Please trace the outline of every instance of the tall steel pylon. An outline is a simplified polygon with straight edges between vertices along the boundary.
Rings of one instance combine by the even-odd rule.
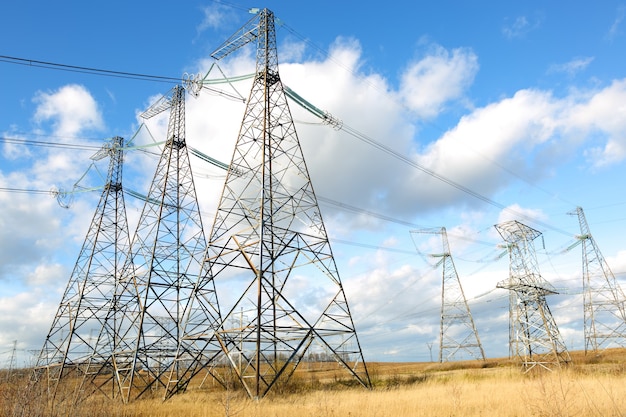
[[[509,312],[510,346],[511,356],[521,360],[523,367],[527,372],[537,366],[548,369],[560,366],[571,361],[568,351],[562,339],[556,323],[551,313],[546,300],[547,295],[558,294],[553,286],[541,277],[539,270],[533,241],[540,236],[541,232],[516,221],[509,221],[494,226],[507,244],[510,261],[510,272],[509,279],[499,282],[496,287],[510,290],[510,296]]]
[[[440,258],[435,267],[442,266],[441,309],[439,344],[439,362],[449,361],[470,358],[474,359],[485,360],[485,354],[468,304],[451,254],[446,228],[444,227],[435,230],[431,229],[416,230],[411,233],[440,234],[442,239],[443,252],[439,254],[430,254],[435,258]]]
[[[123,149],[123,138],[115,137],[105,144],[102,149],[91,159],[110,158],[107,179],[99,202],[69,281],[35,366],[35,379],[40,382],[45,379],[48,385],[49,399],[60,403],[77,394],[77,386],[85,372],[95,349],[98,332],[103,326],[113,298],[117,278],[120,274],[129,245],[129,236],[122,185]]]
[[[232,170],[227,175],[209,242],[206,260],[219,291],[221,281],[229,286],[230,300],[226,305],[220,291],[220,302],[224,312],[222,327],[215,337],[223,347],[231,367],[250,397],[262,398],[274,385],[289,378],[302,360],[315,357],[319,360],[335,360],[365,387],[371,385],[342,283],[336,265],[279,74],[273,12],[263,9],[211,55],[218,60],[251,41],[257,43],[256,73],[231,163]],[[196,326],[187,326],[184,338],[199,339],[207,332]],[[186,381],[207,364],[200,361],[190,367]],[[195,301],[193,313],[204,308],[204,303]]]
[[[582,244],[582,263],[583,297],[585,352],[598,350],[609,347],[626,347],[626,310],[624,305],[626,298],[614,275],[591,234],[584,212],[580,206],[574,211],[567,214],[577,215],[580,225],[581,235],[577,236],[578,242]]]
[[[148,114],[170,109],[170,113],[166,141],[135,232],[128,255],[120,276],[106,322],[99,336],[97,348],[88,373],[88,386],[125,402],[149,392],[153,393],[164,392],[169,385],[176,382],[183,366],[182,361],[176,361],[177,352],[187,347],[181,340],[183,327],[190,298],[200,278],[205,277],[202,266],[206,244],[185,138],[185,90],[178,85]],[[204,324],[207,328],[219,323],[219,309],[211,277],[203,285],[203,295],[212,307],[211,315]],[[104,377],[110,368],[116,370],[112,377]]]

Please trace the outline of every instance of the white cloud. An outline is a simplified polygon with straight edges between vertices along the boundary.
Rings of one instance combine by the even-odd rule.
[[[59,206],[53,197],[44,193],[22,193],[18,194],[0,193],[0,203],[5,208],[0,211],[0,242],[4,242],[0,255],[0,280],[17,285],[43,285],[47,279],[57,279],[62,267],[55,258],[66,256],[65,251],[76,247],[65,239],[81,236],[76,242],[82,243],[86,232],[86,226],[93,215],[93,205],[89,195],[84,195],[72,210],[65,210]],[[72,184],[80,178],[89,164],[90,151],[81,155],[82,151],[54,148],[30,147],[9,167],[2,167],[0,174],[0,185],[5,188],[46,191],[59,188],[71,191]],[[51,93],[38,93],[34,100],[38,105],[34,118],[40,122],[52,120],[56,135],[65,136],[53,140],[62,141],[87,129],[102,126],[97,104],[84,87],[73,85],[67,85]],[[39,130],[39,134],[45,134],[46,130]],[[23,139],[30,139],[26,133]],[[95,185],[104,185],[102,181]],[[71,139],[74,144],[77,139]]]
[[[525,223],[523,218],[527,218],[536,219],[541,221],[546,220],[547,217],[540,209],[524,208],[517,204],[512,205],[505,208],[507,209],[502,210],[499,216],[498,220],[498,224],[514,220],[520,221],[521,223]]]
[[[616,275],[622,275],[626,274],[626,250],[621,250],[613,257],[607,257],[606,260],[612,272]],[[626,290],[624,287],[623,290]]]
[[[20,144],[12,143],[9,141],[4,141],[2,149],[2,156],[7,159],[16,160],[22,158],[26,158],[32,155],[28,147]],[[8,138],[18,140],[18,141],[26,139],[24,135],[20,134],[16,134],[9,131],[2,133],[2,136]]]
[[[569,131],[579,130],[586,133],[591,141],[586,153],[589,160],[595,168],[604,167],[623,161],[626,157],[626,79],[615,81],[605,88],[590,95],[587,100],[580,102],[572,107],[567,121],[570,125]]]
[[[201,8],[202,18],[196,28],[197,36],[210,29],[219,29],[225,27],[231,27],[233,23],[238,20],[238,16],[235,12],[232,7],[218,3],[213,3]]]
[[[283,43],[279,46],[280,52],[280,60],[287,62],[299,62],[303,60],[304,55],[306,51],[306,45],[304,42],[296,41],[292,41],[288,40]]]
[[[560,98],[545,90],[526,89],[471,111],[459,120],[457,125],[420,150],[415,140],[418,122],[407,111],[405,105],[428,80],[435,86],[423,101],[414,100],[412,110],[433,117],[443,113],[446,103],[462,96],[471,83],[478,69],[475,53],[464,49],[447,50],[436,47],[407,71],[399,90],[392,89],[386,79],[375,73],[361,74],[361,50],[358,42],[344,39],[334,43],[326,60],[281,64],[282,81],[317,107],[341,119],[344,125],[364,134],[393,151],[477,194],[471,195],[430,176],[344,132],[337,132],[291,102],[290,108],[298,126],[298,133],[316,191],[321,196],[371,210],[410,219],[421,212],[450,204],[483,204],[476,197],[490,197],[509,184],[521,181],[532,183],[551,174],[560,164],[570,161],[589,139],[594,139],[586,154],[597,166],[625,158],[623,103],[625,81],[617,81],[606,89],[583,92],[573,90],[570,95]],[[189,143],[215,158],[229,162],[244,109],[243,103],[217,99],[207,91],[187,103],[188,124],[187,133]],[[240,55],[220,64],[227,76],[251,73],[254,63],[251,54],[243,51]],[[338,231],[354,226],[378,227],[377,221],[357,215],[344,216],[333,230]],[[201,206],[211,213],[216,198],[209,195]],[[250,80],[235,86],[246,97]],[[449,82],[450,87],[443,87],[444,80]]]
[[[97,130],[103,128],[103,120],[97,103],[86,88],[80,85],[73,84],[64,86],[53,92],[38,92],[34,100],[37,104],[37,108],[34,116],[36,122],[41,123],[51,121],[54,129],[54,135],[62,137],[71,137],[76,136],[86,130]]]
[[[197,27],[197,31],[200,33],[210,28],[216,28],[220,27],[224,19],[224,12],[225,8],[218,4],[213,4],[203,8],[202,11],[203,15],[203,19]]]
[[[478,69],[478,59],[472,50],[461,48],[457,48],[450,51],[438,46],[434,46],[428,55],[416,62],[410,64],[402,76],[400,94],[405,104],[420,118],[432,118],[440,114],[445,103],[460,98],[473,81]]]
[[[58,284],[68,280],[67,274],[69,270],[59,263],[53,264],[44,264],[38,265],[34,271],[26,275],[26,283],[30,286],[38,287],[52,285],[58,285]]]
[[[560,64],[554,64],[549,67],[548,72],[551,73],[564,73],[569,76],[572,77],[578,73],[585,70],[591,63],[594,59],[594,57],[581,57],[572,60],[568,62]]]
[[[50,252],[57,249],[62,239],[60,232],[61,219],[53,214],[56,204],[52,198],[44,195],[10,194],[0,192],[0,204],[4,207],[0,212],[0,242],[4,242],[0,251],[0,281],[18,282],[23,273],[29,273],[28,269],[34,263],[40,262]],[[29,183],[15,174],[9,177],[0,176],[0,186],[10,188],[20,188]]]
[[[626,6],[622,5],[617,8],[616,16],[612,24],[607,33],[607,38],[610,40],[616,37],[621,34],[621,30],[622,23],[626,15]]]
[[[523,37],[530,32],[536,29],[541,25],[543,18],[541,14],[537,13],[532,19],[526,16],[519,16],[512,21],[507,18],[502,28],[502,32],[505,37],[509,39],[519,38]]]
[[[17,341],[18,355],[16,361],[18,367],[32,366],[47,334],[53,317],[58,306],[58,300],[51,300],[50,293],[38,288],[34,288],[28,291],[21,292],[12,296],[0,296],[0,342],[0,346],[3,350],[7,347],[12,345],[13,341]],[[2,357],[4,363],[5,357]]]
[[[515,21],[503,27],[503,32],[506,37],[509,38],[519,37],[527,31],[529,26],[529,22],[525,16],[520,16],[515,19]]]

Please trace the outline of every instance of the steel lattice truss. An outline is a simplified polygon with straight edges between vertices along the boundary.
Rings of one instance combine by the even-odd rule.
[[[117,276],[119,276],[129,245],[129,235],[122,187],[123,147],[123,138],[115,137],[108,143],[91,159],[100,159],[108,155],[110,159],[107,180],[99,202],[69,281],[35,367],[35,377],[37,381],[47,379],[49,395],[57,402],[64,402],[67,398],[58,397],[64,395],[76,395],[78,392],[76,384],[80,383],[95,349],[98,332],[103,326],[113,298]],[[60,383],[64,388],[60,389]]]
[[[522,362],[523,367],[528,371],[537,366],[549,369],[554,366],[558,367],[562,364],[570,362],[570,357],[547,303],[546,296],[557,293],[553,286],[540,276],[533,240],[540,236],[540,232],[516,221],[509,221],[495,226],[498,231],[507,244],[510,258],[510,275],[508,280],[498,283],[496,287],[511,290],[510,305],[510,336],[511,356],[519,358]]]
[[[303,359],[335,360],[342,365],[362,384],[369,387],[370,382],[349,308],[287,102],[283,85],[279,77],[273,13],[264,9],[213,55],[219,58],[247,42],[257,41],[257,63],[256,74],[216,216],[209,242],[206,261],[218,288],[221,282],[227,284],[231,298],[226,301],[220,292],[220,301],[224,315],[221,329],[214,337],[222,346],[232,368],[251,397],[262,398],[277,382],[288,379]],[[204,327],[187,324],[184,339],[212,341]],[[207,365],[204,355],[181,380],[181,386]],[[207,302],[196,299],[190,316],[206,315]]]
[[[577,214],[582,234],[578,238],[582,245],[582,255],[584,307],[584,324],[585,352],[592,351],[597,351],[604,348],[626,346],[626,313],[624,305],[626,298],[598,247],[591,233],[582,208],[577,206],[576,212],[570,214]]]
[[[442,292],[439,348],[439,362],[449,361],[468,358],[485,360],[484,351],[480,340],[451,254],[446,228],[444,227],[435,231],[429,229],[419,230],[414,233],[433,233],[442,235],[443,253],[430,255],[436,258],[440,258],[436,266],[442,265]]]
[[[148,392],[164,392],[172,384],[176,384],[186,365],[183,360],[176,360],[180,348],[185,352],[178,357],[182,359],[195,352],[186,352],[187,345],[181,347],[182,328],[188,304],[199,277],[207,277],[202,268],[206,241],[201,221],[185,138],[185,123],[184,88],[175,87],[170,98],[171,108],[166,142],[131,244],[130,251],[120,277],[109,314],[98,340],[97,354],[93,358],[89,371],[90,385],[113,397],[120,397],[124,402]],[[203,295],[214,308],[204,324],[207,328],[219,323],[219,310],[211,279],[203,284]],[[112,377],[107,377],[110,368],[116,370]]]

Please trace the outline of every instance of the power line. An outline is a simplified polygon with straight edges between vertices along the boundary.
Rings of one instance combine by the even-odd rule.
[[[516,211],[490,198],[485,196],[430,169],[417,163],[407,156],[381,143],[349,126],[343,124],[340,129],[369,145],[399,160],[404,163],[425,173],[463,192],[497,208],[508,211],[522,218],[530,221],[541,226],[563,234],[570,237],[571,233],[550,225],[537,219]]]
[[[51,192],[52,191],[46,190],[26,189],[16,188],[12,188],[0,187],[0,192],[20,193],[33,194],[50,194]]]
[[[236,9],[244,11],[248,11],[251,9],[248,7],[242,6],[237,4],[220,0],[210,0],[214,3],[230,7]]]
[[[398,249],[390,247],[370,244],[339,239],[331,239],[334,243],[357,247],[375,250],[381,250],[385,251],[411,255],[415,255],[415,252],[406,250]],[[20,188],[12,188],[0,187],[0,192],[32,194],[53,194],[53,192],[49,190],[26,189]],[[124,191],[129,195],[130,195],[143,201],[149,201],[147,197],[135,191],[127,189]],[[93,191],[100,188],[95,188],[88,190]]]
[[[377,218],[384,221],[415,228],[423,228],[424,226],[408,221],[392,217],[384,214],[378,213],[321,196],[317,196],[318,200],[323,203],[334,206],[343,210],[363,214],[373,218]],[[57,148],[66,148],[84,150],[91,150],[96,151],[101,149],[101,146],[91,145],[68,144],[58,142],[42,141],[38,141],[14,138],[0,137],[0,139],[8,143],[24,145],[39,146]],[[195,149],[190,148],[192,154],[209,163],[217,166],[228,171],[228,165],[209,156]],[[474,241],[475,240],[457,235],[458,238]],[[382,247],[374,247],[373,248],[379,249]],[[153,146],[156,144],[151,144],[147,146]]]
[[[494,160],[479,152],[475,149],[470,147],[465,147],[467,150],[476,154],[503,171],[548,195],[552,197],[557,198],[568,204],[576,205],[568,201],[562,199],[561,197],[550,191],[538,186],[526,178]],[[330,53],[293,29],[285,23],[280,24],[293,35],[319,52],[321,52],[327,59],[356,77],[358,77],[358,74],[350,68],[334,59]],[[422,120],[422,122],[433,127],[441,133],[445,133],[445,129],[433,122],[432,121]],[[380,92],[381,91],[379,87],[365,78],[364,82],[372,89]],[[402,105],[408,112],[412,111],[406,107],[406,105]]]
[[[0,140],[7,143],[22,145],[44,147],[61,148],[83,150],[97,151],[97,150],[101,149],[101,146],[94,145],[90,145],[67,143],[31,140],[15,138],[5,137],[0,137]]]
[[[124,78],[146,81],[167,83],[172,84],[178,84],[183,80],[179,77],[173,77],[163,76],[141,73],[137,73],[120,71],[80,66],[57,63],[10,56],[0,55],[0,61],[13,64],[66,71],[113,77]]]
[[[336,239],[330,238],[331,243],[335,243],[347,245],[364,248],[376,250],[381,250],[385,251],[405,254],[413,256],[417,254],[413,251],[411,251],[400,249],[398,249],[386,246],[373,245],[362,243],[345,240],[340,239]]]
[[[540,226],[557,232],[569,236],[572,234],[527,215],[516,211],[498,202],[444,176],[426,167],[419,164],[400,152],[396,151],[389,147],[349,126],[342,124],[340,129],[378,150],[383,152],[457,189],[475,198],[502,210],[508,211],[523,219],[530,221]],[[25,65],[40,66],[44,68],[60,69],[93,73],[98,75],[117,76],[155,81],[179,82],[182,80],[178,78],[109,70],[55,63],[15,57],[0,55],[0,61]]]

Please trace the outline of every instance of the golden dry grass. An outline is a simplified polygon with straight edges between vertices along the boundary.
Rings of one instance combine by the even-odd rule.
[[[215,417],[219,416],[262,417],[357,416],[361,417],[410,416],[626,416],[626,350],[616,350],[598,355],[573,354],[573,364],[559,371],[523,373],[518,366],[507,360],[495,360],[439,364],[425,363],[370,363],[369,368],[375,387],[372,391],[349,384],[349,378],[334,369],[301,370],[289,385],[259,401],[252,400],[240,391],[219,389],[209,386],[194,388],[165,402],[158,399],[141,399],[125,405],[94,396],[75,409],[57,409],[52,412],[44,403],[35,404],[22,414],[12,401],[29,401],[28,397],[14,385],[0,382],[0,415],[53,417],[87,415],[91,417],[109,416],[124,417]]]

